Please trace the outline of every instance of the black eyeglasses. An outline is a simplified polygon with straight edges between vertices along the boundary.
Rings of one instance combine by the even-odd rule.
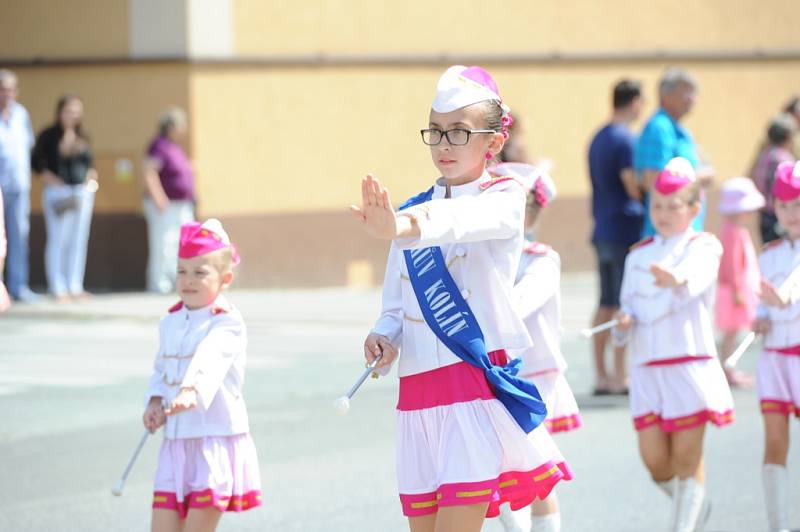
[[[487,129],[479,130],[470,130],[459,128],[455,128],[445,131],[434,129],[424,129],[420,130],[423,142],[427,145],[432,146],[439,145],[444,137],[446,138],[449,144],[455,146],[460,146],[468,144],[471,134],[497,133],[496,131]]]

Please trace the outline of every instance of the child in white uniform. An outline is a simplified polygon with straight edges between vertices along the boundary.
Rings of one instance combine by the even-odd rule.
[[[786,465],[789,443],[789,415],[800,417],[800,163],[781,163],[777,169],[772,191],[775,212],[780,225],[786,232],[785,237],[767,244],[760,258],[762,304],[758,310],[758,318],[753,329],[764,335],[764,349],[758,363],[758,388],[765,428],[765,451],[763,471],[763,484],[770,532],[789,532],[789,491]]]
[[[210,219],[204,223],[190,222],[181,227],[177,283],[177,290],[181,299],[160,322],[159,347],[147,395],[148,405],[143,417],[144,424],[151,432],[164,425],[164,439],[161,447],[154,489],[152,527],[153,532],[191,532],[215,530],[223,512],[248,510],[261,504],[260,472],[255,447],[250,435],[247,412],[242,394],[247,341],[245,324],[239,311],[229,304],[222,292],[233,280],[233,266],[239,262],[238,255],[218,220]]]
[[[560,258],[558,253],[549,246],[539,242],[527,241],[523,251],[512,295],[519,313],[525,323],[533,341],[533,347],[511,354],[523,358],[520,376],[533,381],[547,405],[546,427],[550,433],[573,431],[581,426],[581,418],[575,397],[564,375],[567,365],[560,348]],[[555,198],[556,188],[551,178],[531,165],[516,163],[503,163],[490,169],[491,174],[513,176],[528,190],[525,215],[525,231],[532,234],[542,210]],[[560,532],[561,520],[555,491],[545,499],[534,501],[531,507],[512,512],[507,504],[501,507],[501,521],[507,532]]]
[[[722,251],[720,242],[711,234],[694,232],[689,226],[700,208],[700,190],[690,163],[684,158],[674,158],[657,177],[651,197],[650,210],[658,234],[634,246],[626,260],[615,339],[618,344],[630,343],[631,362],[630,385],[630,401],[642,458],[653,479],[674,500],[671,531],[688,532],[702,529],[710,511],[703,483],[702,450],[706,421],[722,426],[733,421],[733,402],[725,376],[717,358],[712,317],[713,293]]]
[[[531,346],[530,336],[509,299],[523,244],[524,189],[511,178],[492,179],[484,167],[502,148],[507,115],[492,77],[481,68],[457,66],[449,68],[439,80],[428,127],[421,133],[442,176],[428,192],[413,198],[396,214],[386,189],[370,175],[362,183],[362,205],[351,210],[371,236],[392,241],[384,283],[381,316],[365,342],[365,357],[372,362],[382,351],[381,368],[385,371],[397,356],[399,348],[400,393],[397,416],[397,474],[402,507],[413,532],[479,532],[485,517],[498,516],[500,503],[507,502],[516,510],[547,496],[556,483],[571,474],[542,422],[547,412],[533,385],[509,375],[505,350]],[[525,399],[522,407],[510,400],[511,388]],[[476,331],[470,342],[460,343],[462,339]]]

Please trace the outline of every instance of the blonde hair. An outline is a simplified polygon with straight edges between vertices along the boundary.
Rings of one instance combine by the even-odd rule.
[[[233,251],[231,247],[227,246],[219,249],[207,254],[210,260],[221,274],[233,271],[234,265]]]

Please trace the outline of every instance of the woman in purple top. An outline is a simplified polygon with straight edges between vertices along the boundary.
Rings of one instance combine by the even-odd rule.
[[[187,130],[186,114],[180,108],[168,108],[159,121],[159,134],[148,147],[143,176],[144,196],[144,212],[148,226],[149,254],[147,272],[147,289],[152,292],[167,293],[174,289],[176,275],[180,226],[194,218],[195,195],[193,170],[185,152],[178,142],[184,137]]]
[[[766,243],[780,238],[780,232],[774,211],[771,191],[777,167],[781,162],[793,162],[793,137],[796,127],[792,118],[784,114],[774,118],[767,129],[767,142],[759,154],[751,171],[751,177],[754,181],[758,189],[766,199],[765,207],[761,208],[760,225],[762,243]]]

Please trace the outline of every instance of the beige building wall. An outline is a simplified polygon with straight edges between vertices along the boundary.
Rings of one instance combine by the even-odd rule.
[[[256,0],[0,0],[0,67],[9,65],[20,74],[21,100],[31,112],[37,130],[52,121],[56,98],[67,91],[83,97],[101,179],[94,224],[109,228],[106,241],[93,236],[93,249],[103,256],[116,256],[116,230],[126,226],[140,250],[144,240],[140,193],[135,178],[144,147],[155,132],[156,117],[169,104],[188,108],[191,132],[186,147],[196,167],[200,216],[221,216],[248,257],[239,272],[246,285],[320,285],[379,279],[386,246],[363,237],[349,219],[346,206],[358,200],[359,179],[372,171],[389,186],[395,203],[427,186],[437,174],[417,131],[425,125],[437,77],[455,59],[487,67],[495,75],[505,99],[525,122],[529,151],[554,160],[559,197],[542,223],[540,235],[563,253],[565,269],[591,269],[593,260],[587,241],[590,225],[586,147],[593,133],[609,116],[611,85],[622,76],[643,80],[649,102],[644,120],[656,106],[655,83],[666,65],[677,63],[697,75],[701,99],[686,123],[723,179],[746,171],[769,118],[800,85],[800,41],[796,38],[794,2],[787,0],[650,1],[634,10],[626,0],[592,1],[508,0],[501,5],[473,0],[415,1],[392,3],[357,0],[321,0],[304,4]],[[33,190],[34,210],[38,209],[39,189]]]
[[[302,4],[287,1],[235,0],[236,51],[243,55],[294,53],[391,53],[395,54],[478,53],[521,53],[551,51],[634,51],[650,49],[746,49],[756,47],[798,47],[796,27],[797,4],[791,0],[651,0],[635,3],[625,0],[505,0],[499,3],[480,0],[414,0],[402,2],[377,2],[373,0],[319,0]]]

